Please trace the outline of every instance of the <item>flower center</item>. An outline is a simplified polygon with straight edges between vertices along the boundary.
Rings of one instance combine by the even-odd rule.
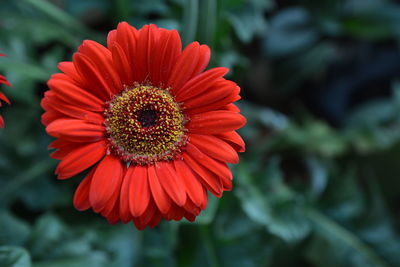
[[[177,104],[167,89],[162,89],[151,86],[137,84],[132,87],[127,87],[121,94],[117,95],[108,103],[108,107],[105,112],[105,123],[110,143],[109,151],[121,157],[124,161],[139,165],[152,164],[158,161],[166,161],[176,159],[181,153],[183,148],[187,142],[186,130],[184,126],[186,122],[185,118],[178,103]]]
[[[156,125],[157,114],[154,110],[148,109],[150,110],[145,110],[139,111],[138,117],[138,121],[139,121],[142,127],[148,127]]]

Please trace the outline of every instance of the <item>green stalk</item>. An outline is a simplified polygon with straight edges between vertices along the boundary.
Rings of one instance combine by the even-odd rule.
[[[211,236],[209,225],[200,225],[199,227],[201,236],[203,241],[204,248],[205,248],[210,267],[218,267],[220,266],[214,245]]]
[[[217,11],[217,1],[215,0],[207,0],[203,2],[205,6],[203,10],[204,10],[203,15],[204,18],[203,31],[205,39],[204,38],[205,43],[212,47],[213,48],[216,29]]]
[[[196,36],[198,23],[199,7],[199,0],[187,0],[185,3],[184,9],[183,28],[183,40],[185,45],[190,44],[188,43],[193,42]]]
[[[115,8],[118,20],[118,22],[121,21],[127,21],[129,17],[130,10],[129,3],[131,1],[127,0],[116,0],[115,3]]]

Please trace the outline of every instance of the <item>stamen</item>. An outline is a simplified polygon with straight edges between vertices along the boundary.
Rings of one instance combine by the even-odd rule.
[[[176,159],[181,153],[183,148],[187,142],[186,130],[184,126],[186,121],[179,105],[170,94],[168,90],[146,85],[136,85],[133,87],[128,87],[120,94],[114,97],[108,104],[108,108],[105,112],[105,123],[110,143],[110,152],[120,156],[122,160],[135,164],[145,165],[146,164],[153,164],[158,161],[166,161]]]

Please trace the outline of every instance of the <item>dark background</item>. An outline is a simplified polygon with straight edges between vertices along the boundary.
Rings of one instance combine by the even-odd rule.
[[[400,1],[378,0],[310,0],[306,1],[272,0],[84,0],[0,0],[0,51],[9,56],[0,60],[0,71],[13,84],[12,88],[2,87],[13,103],[1,109],[7,127],[0,131],[0,266],[37,266],[41,267],[92,266],[360,266],[400,266],[400,49]],[[153,230],[137,231],[132,224],[111,226],[101,217],[91,212],[77,212],[72,205],[72,195],[82,176],[59,182],[53,174],[57,162],[49,158],[47,146],[51,141],[40,122],[42,111],[39,104],[46,89],[46,82],[60,61],[69,60],[83,39],[92,39],[104,44],[107,32],[124,20],[139,28],[146,23],[154,23],[161,27],[178,29],[185,44],[197,40],[212,47],[212,66],[225,66],[231,69],[229,77],[242,87],[240,106],[249,123],[240,131],[247,144],[247,151],[241,155],[241,162],[232,168],[234,175],[234,188],[220,199],[210,196],[209,206],[195,222],[163,222]]]

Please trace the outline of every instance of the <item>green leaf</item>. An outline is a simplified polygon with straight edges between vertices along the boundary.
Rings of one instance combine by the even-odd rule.
[[[355,166],[350,165],[348,166],[344,166],[340,168],[337,166],[331,173],[332,178],[330,179],[329,184],[322,197],[320,204],[326,207],[332,217],[339,220],[348,220],[356,218],[361,215],[363,211],[367,206],[365,197],[362,193],[360,186],[357,179],[357,170]]]
[[[30,78],[41,81],[47,80],[49,78],[50,74],[48,71],[34,64],[26,62],[22,62],[19,60],[14,60],[9,57],[5,58],[1,58],[3,59],[0,61],[0,69],[2,70],[6,70],[14,73],[26,78]]]
[[[269,34],[266,37],[265,46],[266,52],[269,56],[278,58],[299,52],[313,45],[318,40],[318,33],[311,23],[311,17],[306,8],[296,7],[286,9],[279,13],[271,19]]]
[[[263,35],[267,30],[267,24],[264,17],[262,13],[263,9],[257,9],[251,6],[245,5],[240,11],[230,12],[226,12],[225,15],[226,19],[229,21],[238,37],[241,41],[245,43],[249,43],[255,36],[259,35]]]
[[[9,213],[9,212],[4,211],[0,213],[0,245],[24,245],[28,239],[30,234],[30,226],[25,222]]]
[[[123,266],[125,265],[134,266],[140,262],[144,248],[143,247],[143,232],[137,231],[132,223],[125,225],[118,225],[114,226],[106,225],[102,228],[99,229],[94,233],[96,238],[92,243],[101,243],[100,248],[113,255],[112,261],[115,266]],[[167,238],[171,243],[175,236],[176,232],[172,229],[169,233],[171,237]],[[175,226],[166,225],[169,227],[174,228]],[[170,243],[166,246],[169,247]]]
[[[292,92],[304,81],[309,79],[312,77],[316,78],[323,74],[328,66],[335,58],[335,49],[334,44],[329,41],[321,41],[323,42],[316,43],[301,53],[296,53],[281,62],[279,62],[274,71],[276,74],[276,88],[279,88],[281,94],[286,94]]]
[[[22,172],[12,180],[2,187],[0,191],[1,192],[0,199],[0,206],[6,204],[12,200],[17,194],[19,189],[33,180],[39,178],[56,164],[51,160],[46,161],[40,161],[40,164],[35,164],[23,172]]]
[[[23,248],[22,247],[4,246],[0,246],[0,266],[5,267],[30,267],[31,265],[31,261],[29,253]]]
[[[315,210],[310,209],[308,212],[308,216],[315,226],[316,232],[310,246],[307,250],[307,257],[318,266],[363,266],[386,267],[391,266],[372,249],[355,235],[325,215]]]
[[[84,25],[83,25],[74,18],[67,13],[62,10],[49,2],[44,0],[22,0],[25,2],[38,10],[42,12],[54,20],[58,22],[64,26],[64,27],[72,29],[80,33],[87,34],[88,31]]]
[[[400,34],[398,27],[400,20],[400,7],[397,5],[389,2],[382,1],[378,2],[372,3],[368,5],[361,5],[355,2],[347,6],[347,10],[349,14],[345,19],[343,23],[343,30],[348,34],[358,37],[374,40],[380,40],[389,38],[394,36],[398,38]]]
[[[256,187],[254,180],[246,170],[242,161],[239,171],[241,187],[235,191],[241,202],[242,207],[245,213],[255,222],[265,226],[270,233],[279,237],[288,242],[296,242],[306,237],[310,230],[310,226],[308,221],[304,216],[304,207],[301,199],[296,196],[292,190],[283,183],[282,176],[278,166],[279,161],[276,158],[271,160],[263,176],[266,181],[267,185],[264,189],[259,183]]]
[[[43,261],[35,262],[34,266],[37,267],[55,267],[53,266],[62,267],[76,267],[89,266],[104,267],[111,266],[110,263],[107,258],[107,254],[103,252],[97,251],[93,251],[93,252],[83,257],[70,257],[54,260]]]
[[[310,187],[310,193],[312,197],[313,198],[317,198],[323,193],[327,186],[328,180],[328,173],[327,169],[326,164],[317,158],[315,157],[310,157],[306,159],[306,163],[308,167],[310,174],[311,183]]]
[[[43,216],[37,221],[33,230],[30,245],[30,250],[32,254],[36,257],[48,257],[51,250],[56,248],[63,239],[65,239],[65,235],[67,234],[67,230],[63,223],[55,216],[51,214],[48,214]]]

